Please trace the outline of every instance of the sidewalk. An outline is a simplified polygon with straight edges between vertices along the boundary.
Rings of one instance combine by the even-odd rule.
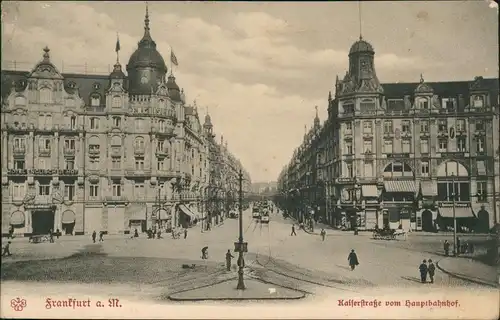
[[[494,287],[498,287],[500,283],[498,279],[498,272],[497,268],[482,263],[471,259],[457,257],[450,257],[439,260],[436,264],[438,269],[447,274],[453,277],[472,282],[477,284]]]

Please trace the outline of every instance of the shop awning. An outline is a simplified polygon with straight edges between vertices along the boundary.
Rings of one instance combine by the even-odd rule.
[[[371,197],[371,198],[375,197],[375,198],[379,196],[378,194],[378,190],[376,185],[362,185],[362,196],[365,197]]]
[[[475,217],[471,208],[469,207],[456,207],[455,210],[455,217],[458,218],[471,218]],[[447,207],[443,208],[439,208],[438,212],[441,217],[446,218],[453,218],[453,208],[451,207]]]
[[[412,180],[390,180],[388,181],[384,181],[384,185],[386,192],[399,192],[412,193],[416,193],[418,190],[418,185],[416,181]]]
[[[74,212],[70,210],[67,210],[62,213],[62,221],[61,219],[62,224],[71,224],[75,222],[76,217]]]
[[[25,216],[23,212],[21,211],[16,211],[11,214],[10,223],[12,225],[24,225],[25,221]]]
[[[432,197],[437,196],[437,183],[432,181],[426,180],[420,182],[422,183],[420,184],[422,196],[427,197]]]
[[[181,211],[182,212],[190,217],[192,220],[197,219],[196,215],[188,208],[184,205],[180,205],[179,208]]]

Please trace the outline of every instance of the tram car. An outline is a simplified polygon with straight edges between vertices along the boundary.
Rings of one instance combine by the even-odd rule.
[[[260,222],[265,224],[269,223],[269,213],[266,209],[265,212],[264,210],[260,216]]]

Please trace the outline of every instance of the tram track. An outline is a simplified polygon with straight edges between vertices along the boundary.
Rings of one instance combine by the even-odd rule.
[[[264,225],[260,223],[260,235],[262,236],[264,228],[267,235],[267,248],[268,254],[264,256],[261,252],[257,252],[255,258],[248,267],[251,267],[254,263],[264,270],[266,271],[287,279],[291,279],[312,285],[345,291],[358,292],[354,290],[348,289],[336,285],[328,284],[328,282],[336,282],[341,283],[341,280],[323,279],[313,275],[298,271],[286,266],[282,263],[278,262],[273,256],[271,245],[271,228],[270,226],[272,222],[269,223]]]

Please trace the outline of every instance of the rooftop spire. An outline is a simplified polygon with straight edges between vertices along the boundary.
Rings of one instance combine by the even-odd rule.
[[[145,32],[149,33],[150,28],[149,25],[149,21],[150,23],[149,17],[148,2],[146,2],[146,13],[144,23],[145,21]]]
[[[148,2],[146,2],[146,12],[144,22],[144,35],[142,39],[139,44],[145,46],[152,44],[155,48],[156,46],[156,45],[152,39],[150,33],[150,26],[149,11]]]
[[[49,54],[50,50],[47,45],[43,50],[44,52],[43,56],[43,60],[46,62],[49,62],[50,60],[50,56]]]
[[[358,1],[359,20],[359,29],[360,35],[359,40],[360,40],[364,39],[362,37],[362,16],[361,5],[361,1]]]

